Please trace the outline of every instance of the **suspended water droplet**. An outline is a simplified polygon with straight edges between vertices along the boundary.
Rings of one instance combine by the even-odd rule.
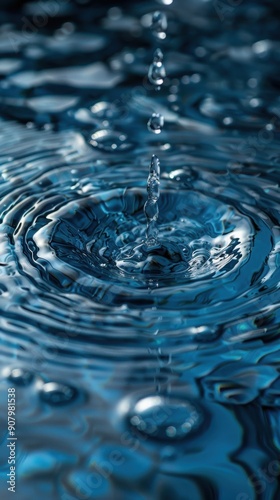
[[[155,11],[152,17],[151,28],[153,33],[158,39],[162,39],[162,40],[166,38],[166,33],[168,24],[167,23],[167,19],[166,14],[160,11]]]
[[[9,381],[16,385],[21,386],[25,386],[29,385],[32,381],[34,377],[34,374],[28,370],[21,368],[14,368],[10,370],[8,377],[7,377]]]
[[[51,405],[61,405],[66,404],[72,401],[77,395],[77,390],[70,386],[65,385],[61,383],[53,382],[49,382],[44,384],[41,390],[41,398],[46,402]]]
[[[163,61],[163,55],[161,50],[157,49],[154,55],[154,58],[152,63],[149,68],[148,74],[148,78],[150,82],[153,85],[158,88],[160,88],[163,83],[166,76],[166,73],[165,68],[162,61]]]
[[[167,440],[174,440],[183,438],[196,430],[201,424],[203,420],[202,413],[190,402],[163,396],[149,396],[137,401],[130,413],[129,418],[130,425],[142,433],[148,435],[154,439]]]
[[[164,119],[163,115],[155,113],[153,113],[147,124],[149,131],[153,132],[153,133],[157,134],[161,133],[162,129],[164,125]]]

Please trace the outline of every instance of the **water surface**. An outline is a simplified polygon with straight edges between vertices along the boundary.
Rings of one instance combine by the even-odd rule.
[[[7,1],[2,8],[0,38],[0,197],[1,226],[0,288],[2,445],[1,499],[7,499],[6,403],[8,386],[17,388],[17,498],[49,500],[212,500],[279,500],[279,410],[280,394],[279,371],[280,263],[279,126],[280,122],[279,79],[279,5],[275,2],[225,2],[174,0],[172,5],[145,1],[117,7],[108,3],[63,2],[49,5],[48,13],[40,3],[30,2],[14,11]],[[153,153],[160,157],[161,173],[158,227],[159,248],[142,250],[146,235],[147,174]],[[163,49],[166,74],[160,93],[155,91],[146,76],[157,44]],[[154,12],[160,8],[168,18],[167,38],[159,40],[148,29]],[[164,129],[155,135],[146,127],[152,113],[164,115]]]

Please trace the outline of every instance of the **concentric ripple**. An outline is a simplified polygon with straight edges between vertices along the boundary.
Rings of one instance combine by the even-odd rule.
[[[19,436],[17,454],[18,493],[22,499],[60,500],[82,498],[115,499],[153,499],[258,498],[258,486],[265,481],[265,499],[278,498],[279,452],[280,197],[279,190],[280,149],[279,144],[279,7],[276,1],[226,2],[185,1],[129,2],[124,8],[110,2],[23,2],[13,1],[0,6],[1,21],[0,34],[0,234],[0,334],[3,369],[0,374],[3,407],[7,407],[7,388],[16,388]],[[151,245],[146,243],[146,181],[152,154],[160,159],[161,175],[157,242]],[[158,59],[149,71],[157,38],[161,38],[164,67]],[[48,9],[47,23],[28,32],[29,22],[44,21],[43,9]],[[152,84],[157,82],[163,88],[155,97]],[[148,30],[152,21],[156,37]]]
[[[47,159],[42,173],[8,193],[2,200],[2,229],[7,236],[3,246],[3,262],[10,263],[1,268],[26,289],[37,289],[45,298],[45,306],[58,294],[75,302],[79,308],[83,297],[87,299],[82,308],[102,315],[103,328],[114,319],[114,307],[118,309],[118,316],[123,328],[131,328],[134,316],[149,308],[143,319],[154,325],[161,315],[160,332],[168,333],[171,323],[173,332],[181,332],[183,327],[200,327],[201,321],[197,311],[207,315],[202,323],[214,326],[222,325],[229,332],[234,322],[246,316],[261,314],[278,295],[279,268],[278,257],[279,248],[277,198],[273,173],[252,178],[249,171],[224,171],[223,162],[214,169],[210,164],[195,169],[176,163],[176,169],[167,168],[163,175],[158,224],[159,234],[158,246],[150,248],[145,243],[146,224],[143,209],[146,199],[145,181],[146,173],[144,166],[136,176],[125,167],[111,167],[110,172],[96,161],[88,168],[83,160],[90,152],[78,138],[74,144],[80,156],[80,163],[51,170]],[[135,334],[138,330],[140,325],[135,324]],[[172,163],[172,155],[165,157]],[[124,308],[125,314],[120,313],[119,308]],[[81,315],[82,325],[87,323]],[[126,187],[121,179],[126,177]]]
[[[207,278],[216,278],[227,275],[244,262],[250,253],[253,230],[247,217],[240,214],[232,208],[204,196],[188,191],[167,191],[162,193],[161,201],[162,207],[159,224],[160,235],[158,245],[154,248],[149,248],[145,242],[145,225],[143,219],[143,208],[146,197],[145,191],[136,188],[124,190],[118,189],[106,191],[67,203],[57,210],[50,213],[45,211],[43,216],[36,218],[36,222],[26,229],[24,222],[17,234],[17,238],[24,238],[26,242],[25,253],[37,268],[45,265],[47,281],[56,281],[61,287],[70,289],[71,278],[74,286],[81,285],[81,293],[95,294],[95,288],[102,286],[107,287],[114,283],[121,288],[115,294],[120,295],[124,286],[131,288],[134,300],[140,294],[132,288],[143,288],[146,295],[146,289],[153,280],[158,288],[182,285],[187,286],[200,279]],[[102,300],[106,301],[106,296],[102,295]]]

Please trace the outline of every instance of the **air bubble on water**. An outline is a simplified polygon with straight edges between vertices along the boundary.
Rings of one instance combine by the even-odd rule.
[[[20,386],[25,386],[29,385],[32,381],[34,377],[33,373],[26,369],[20,368],[14,368],[10,370],[9,371],[7,375],[8,380],[14,384]]]
[[[137,401],[129,411],[129,423],[132,427],[154,439],[167,440],[171,440],[182,439],[195,431],[201,424],[203,420],[202,412],[195,407],[193,403],[179,399],[160,395],[154,395],[145,397]]]
[[[156,134],[162,133],[161,132],[164,125],[164,119],[163,115],[157,113],[153,113],[147,124],[148,130]]]
[[[61,383],[53,382],[45,383],[41,389],[40,394],[42,400],[51,405],[61,405],[69,403],[76,398],[77,394],[77,390],[70,386]]]
[[[166,14],[160,11],[157,11],[153,13],[151,24],[151,29],[153,33],[157,38],[162,40],[166,38],[167,24],[167,19]]]

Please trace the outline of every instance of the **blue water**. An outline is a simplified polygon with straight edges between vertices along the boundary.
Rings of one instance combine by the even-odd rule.
[[[7,488],[7,388],[16,388],[16,434],[17,438],[16,499],[65,500],[280,500],[280,377],[279,325],[280,321],[280,191],[279,4],[275,1],[229,1],[175,0],[171,3],[157,1],[122,3],[75,1],[20,3],[15,0],[1,3],[0,14],[0,233],[1,455],[1,499],[8,500],[12,494]],[[160,188],[152,216],[147,207],[147,180],[152,154],[160,158]],[[157,46],[163,51],[166,76],[158,93],[146,77]],[[159,9],[169,18],[166,39],[159,28],[155,36],[149,28],[154,12]],[[156,214],[155,240],[147,244],[147,220]],[[164,117],[158,134],[158,121],[146,127],[153,114]]]

